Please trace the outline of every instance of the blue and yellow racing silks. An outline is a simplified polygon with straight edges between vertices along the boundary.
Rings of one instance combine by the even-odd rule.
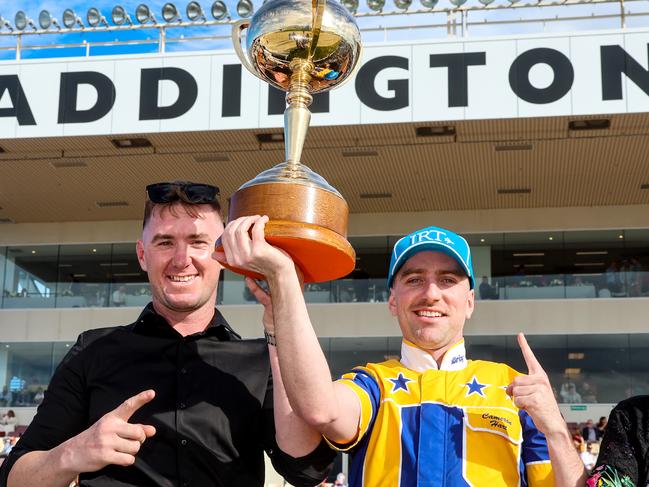
[[[351,388],[360,399],[362,413],[357,437],[350,445],[331,444],[334,448],[352,453],[350,487],[410,487],[519,486],[552,487],[554,481],[545,437],[535,426],[527,413],[517,408],[505,389],[519,373],[504,364],[482,361],[467,361],[463,340],[445,354],[440,369],[430,355],[404,339],[401,361],[393,360],[356,368],[339,380]]]

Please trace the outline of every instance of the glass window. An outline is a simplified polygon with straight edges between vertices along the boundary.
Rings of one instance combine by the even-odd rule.
[[[582,289],[586,286],[594,289],[597,296],[601,297],[622,296],[624,289],[623,281],[625,277],[620,272],[624,243],[623,232],[616,230],[604,230],[602,231],[590,231],[566,232],[565,237],[566,265],[568,292]]]
[[[628,397],[638,395],[645,395],[649,394],[649,334],[635,334],[630,336],[629,345],[629,351],[630,389],[626,393],[624,397]]]
[[[491,234],[480,234],[464,235],[471,248],[473,269],[475,278],[476,294],[476,299],[500,299],[500,289],[501,285],[492,261],[495,250],[504,249],[504,234],[500,233],[495,233]]]
[[[244,276],[233,272],[225,268],[222,273],[223,304],[253,304],[257,302],[256,299],[245,283]]]
[[[339,281],[333,289],[334,302],[372,302],[385,301],[387,297],[387,291],[385,281],[388,272],[391,248],[388,236],[368,236],[366,237],[350,237],[349,241],[356,251],[356,261],[354,270],[347,276]]]
[[[330,364],[331,339],[332,338],[326,337],[318,337],[318,340],[321,348],[326,359],[328,364]],[[333,378],[333,373],[332,376]]]
[[[32,342],[28,343],[10,343],[0,344],[0,382],[2,386],[1,401],[8,406],[35,406],[38,400],[42,400],[42,392],[46,389],[52,374],[52,343]]]
[[[61,245],[59,254],[57,294],[56,307],[73,307],[106,306],[105,298],[108,292],[111,273],[111,244],[85,244],[81,245]]]
[[[329,303],[333,301],[333,297],[332,290],[334,281],[328,281],[330,282],[312,283],[306,284],[304,288],[304,295],[306,303]]]
[[[74,342],[53,342],[52,359],[52,363],[51,367],[52,373],[54,372],[62,360],[69,351],[74,344]]]
[[[643,296],[649,296],[649,229],[640,229],[638,230],[625,230],[623,233],[624,239],[624,253],[627,260],[625,282],[628,291],[628,295],[632,297]]]
[[[467,358],[475,360],[484,360],[498,362],[507,362],[507,336],[466,336],[465,343],[467,354]]]
[[[575,384],[577,392],[583,402],[590,403],[602,402],[607,403],[614,403],[630,395],[631,382],[629,361],[630,357],[629,348],[629,335],[624,334],[614,335],[598,335],[566,335],[567,344],[566,357],[568,363],[564,379]]]
[[[564,284],[565,280],[564,271],[563,232],[527,232],[525,233],[509,233],[504,235],[504,247],[500,250],[494,250],[493,263],[496,274],[501,277],[500,282],[504,284],[504,298],[509,299],[553,299],[565,297]]]
[[[6,247],[0,247],[0,282],[3,283],[5,282],[6,254]],[[3,286],[2,290],[2,294],[0,297],[0,308],[4,299],[4,298],[9,296],[9,290]]]
[[[346,337],[344,338],[331,338],[330,344],[331,348],[329,363],[333,378],[338,378],[344,373],[351,371],[355,366],[363,366],[369,362],[381,362],[388,358],[388,337]]]
[[[526,338],[549,377],[557,400],[562,403],[615,403],[632,395],[649,394],[649,334],[608,334],[604,335],[531,335]],[[3,388],[0,398],[0,406],[33,406],[40,402],[54,371],[74,343],[68,342],[49,343],[32,342],[28,343],[0,343],[0,384]],[[321,337],[319,342],[335,380],[358,365],[400,358],[401,337]],[[467,358],[505,363],[519,372],[526,373],[527,369],[515,336],[466,336]]]
[[[357,279],[362,279],[383,277],[387,276],[388,269],[389,265],[390,255],[392,248],[389,244],[389,238],[386,236],[371,236],[367,237],[350,237],[349,240],[356,252],[356,265],[354,271],[350,277]]]
[[[58,271],[58,258],[59,246],[38,246],[8,247],[5,267],[4,290],[7,295],[2,303],[5,308],[53,308],[57,291]]]
[[[147,275],[141,268],[137,256],[135,243],[121,243],[112,245],[112,258],[107,264],[108,273],[110,285],[107,295],[103,297],[103,302],[110,306],[127,306],[142,307],[149,303],[151,299],[151,295]]]
[[[403,338],[400,336],[395,337],[388,337],[388,359],[400,359],[402,342]]]

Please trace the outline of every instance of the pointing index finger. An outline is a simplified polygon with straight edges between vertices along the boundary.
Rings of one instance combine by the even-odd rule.
[[[529,375],[545,374],[545,372],[538,360],[536,358],[525,337],[523,333],[518,333],[518,342],[522,352],[525,362],[527,366]]]
[[[149,389],[129,398],[117,407],[113,412],[116,416],[125,421],[128,421],[135,412],[150,401],[155,397],[155,393],[153,390]]]

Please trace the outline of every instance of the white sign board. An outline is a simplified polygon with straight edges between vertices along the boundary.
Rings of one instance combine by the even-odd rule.
[[[417,122],[641,112],[649,111],[649,29],[553,35],[436,41],[367,46],[356,75],[340,88],[314,97],[312,125],[341,125],[404,122]],[[0,61],[0,132],[4,138],[34,137],[276,127],[283,126],[283,93],[273,89],[247,72],[232,52],[202,52],[147,55],[12,61]]]

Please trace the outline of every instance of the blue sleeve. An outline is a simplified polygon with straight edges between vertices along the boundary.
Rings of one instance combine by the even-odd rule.
[[[519,415],[523,431],[523,437],[522,460],[525,465],[534,462],[545,462],[550,460],[546,437],[535,425],[532,419],[527,412],[520,410]]]
[[[377,377],[368,369],[363,367],[359,367],[344,375],[338,381],[351,389],[359,399],[361,407],[361,416],[357,434],[353,441],[345,445],[339,445],[328,440],[330,445],[340,451],[348,451],[357,446],[362,439],[371,431],[380,405],[381,397],[381,392]]]

